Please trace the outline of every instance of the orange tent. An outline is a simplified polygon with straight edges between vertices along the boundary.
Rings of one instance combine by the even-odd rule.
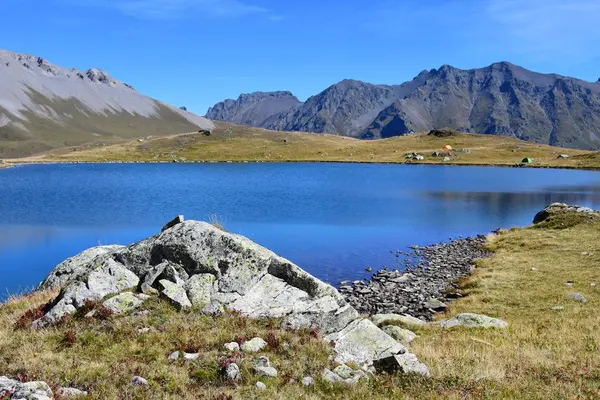
[[[447,145],[443,147],[444,152],[445,151],[450,151],[454,149],[449,145]]]

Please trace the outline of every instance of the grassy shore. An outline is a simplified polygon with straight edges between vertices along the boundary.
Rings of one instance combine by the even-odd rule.
[[[152,300],[146,308],[151,312],[147,317],[117,316],[89,319],[79,316],[68,319],[58,326],[37,332],[19,328],[19,320],[26,312],[43,304],[55,296],[57,292],[45,292],[12,299],[0,307],[0,373],[7,376],[44,380],[54,386],[67,385],[89,390],[95,399],[142,399],[149,398],[182,399],[308,399],[331,398],[360,399],[435,399],[591,399],[600,397],[600,312],[600,290],[593,283],[600,283],[598,238],[600,234],[600,215],[563,215],[536,226],[502,232],[497,236],[490,236],[488,247],[495,253],[491,258],[480,261],[473,275],[461,283],[468,296],[453,302],[443,319],[461,312],[474,312],[502,318],[511,324],[507,330],[455,329],[446,331],[434,325],[420,328],[411,349],[431,369],[432,377],[378,376],[353,388],[329,385],[317,379],[325,367],[334,366],[328,357],[333,351],[311,331],[293,332],[280,329],[276,320],[250,320],[234,313],[213,319],[193,311],[178,312],[162,300]],[[219,359],[225,356],[222,343],[253,336],[268,338],[269,346],[264,352],[279,371],[279,378],[261,380],[267,384],[267,391],[259,391],[253,386],[259,379],[250,370],[251,361],[240,361],[244,381],[236,386],[223,381],[219,373]],[[200,359],[192,362],[168,362],[167,357],[174,349],[201,353]],[[134,374],[149,379],[149,388],[133,387],[129,381]],[[315,388],[307,388],[298,383],[306,374],[317,378]],[[583,303],[567,298],[574,291],[583,294],[589,302]],[[137,330],[146,327],[151,329],[146,334]]]
[[[510,166],[518,164],[526,157],[534,158],[532,166],[564,168],[600,168],[600,154],[585,151],[560,148],[526,142],[511,138],[492,135],[458,134],[445,138],[418,134],[373,141],[366,141],[338,136],[291,132],[278,132],[218,122],[217,127],[209,137],[199,133],[191,133],[159,138],[141,138],[137,140],[113,145],[89,145],[57,150],[33,157],[8,161],[17,163],[40,162],[154,162],[232,161],[237,162],[344,162],[389,163],[451,164],[466,165],[497,165]],[[443,162],[444,156],[432,157],[433,151],[441,152],[444,145],[450,145],[454,150],[449,153],[450,160]],[[426,157],[423,161],[407,160],[405,155],[414,151]],[[567,154],[569,158],[559,159],[558,154]]]

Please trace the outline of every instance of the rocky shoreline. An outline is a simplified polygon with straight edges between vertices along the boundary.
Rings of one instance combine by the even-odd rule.
[[[436,312],[443,311],[446,307],[446,302],[462,296],[456,281],[471,273],[476,259],[489,257],[491,253],[482,248],[486,241],[485,236],[479,236],[453,240],[425,247],[415,247],[409,252],[396,251],[396,257],[404,263],[404,268],[396,270],[383,269],[374,274],[369,281],[345,281],[341,283],[339,290],[349,303],[361,314],[387,314],[391,313],[406,314],[425,320],[430,320]]]

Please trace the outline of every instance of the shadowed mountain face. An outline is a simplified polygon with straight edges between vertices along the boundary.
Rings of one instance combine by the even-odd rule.
[[[600,149],[600,84],[557,75],[536,73],[503,61],[482,69],[462,70],[446,65],[437,70],[424,71],[411,81],[397,86],[373,85],[357,81],[343,81],[310,98],[303,104],[269,116],[261,115],[264,122],[251,125],[272,129],[331,133],[368,139],[383,138],[439,128],[448,127],[467,132],[504,135],[545,144],[586,149]]]
[[[302,104],[292,93],[285,91],[279,92],[257,92],[250,94],[241,94],[237,100],[228,99],[210,108],[205,117],[214,120],[226,121],[238,124],[260,127],[264,125],[266,120],[272,116],[292,109]]]
[[[95,142],[108,142],[131,138],[172,134],[213,128],[214,124],[204,118],[160,102],[138,93],[134,88],[109,76],[106,72],[96,69],[81,71],[56,66],[39,57],[0,50],[0,157],[13,157],[24,156],[55,148]]]

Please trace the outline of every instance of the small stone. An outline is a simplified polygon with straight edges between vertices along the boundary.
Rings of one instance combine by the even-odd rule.
[[[260,381],[256,383],[256,388],[259,390],[265,390],[267,389],[266,385],[262,382],[260,382]]]
[[[564,284],[567,286],[572,287],[574,284],[574,282],[572,281],[568,281]]]
[[[233,381],[240,381],[242,378],[238,364],[232,363],[227,366],[227,367],[225,371],[225,375],[228,380]]]
[[[484,315],[469,313],[461,313],[450,319],[441,321],[440,326],[445,329],[449,329],[455,327],[462,326],[470,328],[493,328],[504,329],[508,327],[508,323],[502,320]]]
[[[139,328],[137,331],[138,333],[143,334],[147,333],[152,329],[148,327],[143,327],[145,328]]]
[[[354,370],[348,366],[344,364],[342,364],[334,369],[333,372],[337,375],[343,379],[348,379],[352,378],[354,374]]]
[[[594,282],[593,282],[589,285],[593,287],[597,286],[598,285]]]
[[[533,267],[532,266],[531,271],[535,272],[536,270],[537,272],[537,268]]]
[[[89,392],[75,388],[61,387],[56,390],[57,397],[63,398],[68,397],[83,396],[87,396]]]
[[[302,379],[302,385],[309,387],[310,386],[314,386],[314,378],[311,377],[311,376],[307,376]]]
[[[178,215],[177,217],[170,221],[162,228],[161,232],[163,232],[179,224],[184,222],[184,216],[182,215]]]
[[[582,294],[578,293],[572,293],[568,295],[568,298],[573,300],[585,303],[587,302],[587,300]]]
[[[278,376],[278,373],[276,369],[272,367],[254,366],[253,369],[255,373],[259,376],[267,377],[271,377],[274,378]]]
[[[148,386],[149,384],[147,380],[139,376],[134,376],[131,381],[132,383],[132,384],[140,386]]]
[[[176,361],[178,360],[180,356],[180,352],[178,351],[174,351],[176,352],[171,353],[168,358],[169,361]]]
[[[241,345],[241,350],[248,353],[254,353],[259,351],[266,347],[267,343],[261,338],[257,337],[245,342]]]
[[[235,352],[240,350],[240,347],[238,343],[236,342],[230,342],[232,343],[228,343],[224,344],[224,346],[227,350],[231,352]]]
[[[564,309],[564,307],[562,306],[555,306],[551,307],[551,310],[556,311],[560,311]]]
[[[262,357],[255,358],[253,364],[256,367],[271,367],[269,358],[265,356],[260,356]]]
[[[447,308],[447,305],[439,300],[435,298],[431,298],[425,303],[425,307],[434,310],[441,310]]]
[[[185,353],[184,351],[183,355],[183,359],[187,361],[192,361],[197,360],[200,356],[200,354],[198,353]]]

